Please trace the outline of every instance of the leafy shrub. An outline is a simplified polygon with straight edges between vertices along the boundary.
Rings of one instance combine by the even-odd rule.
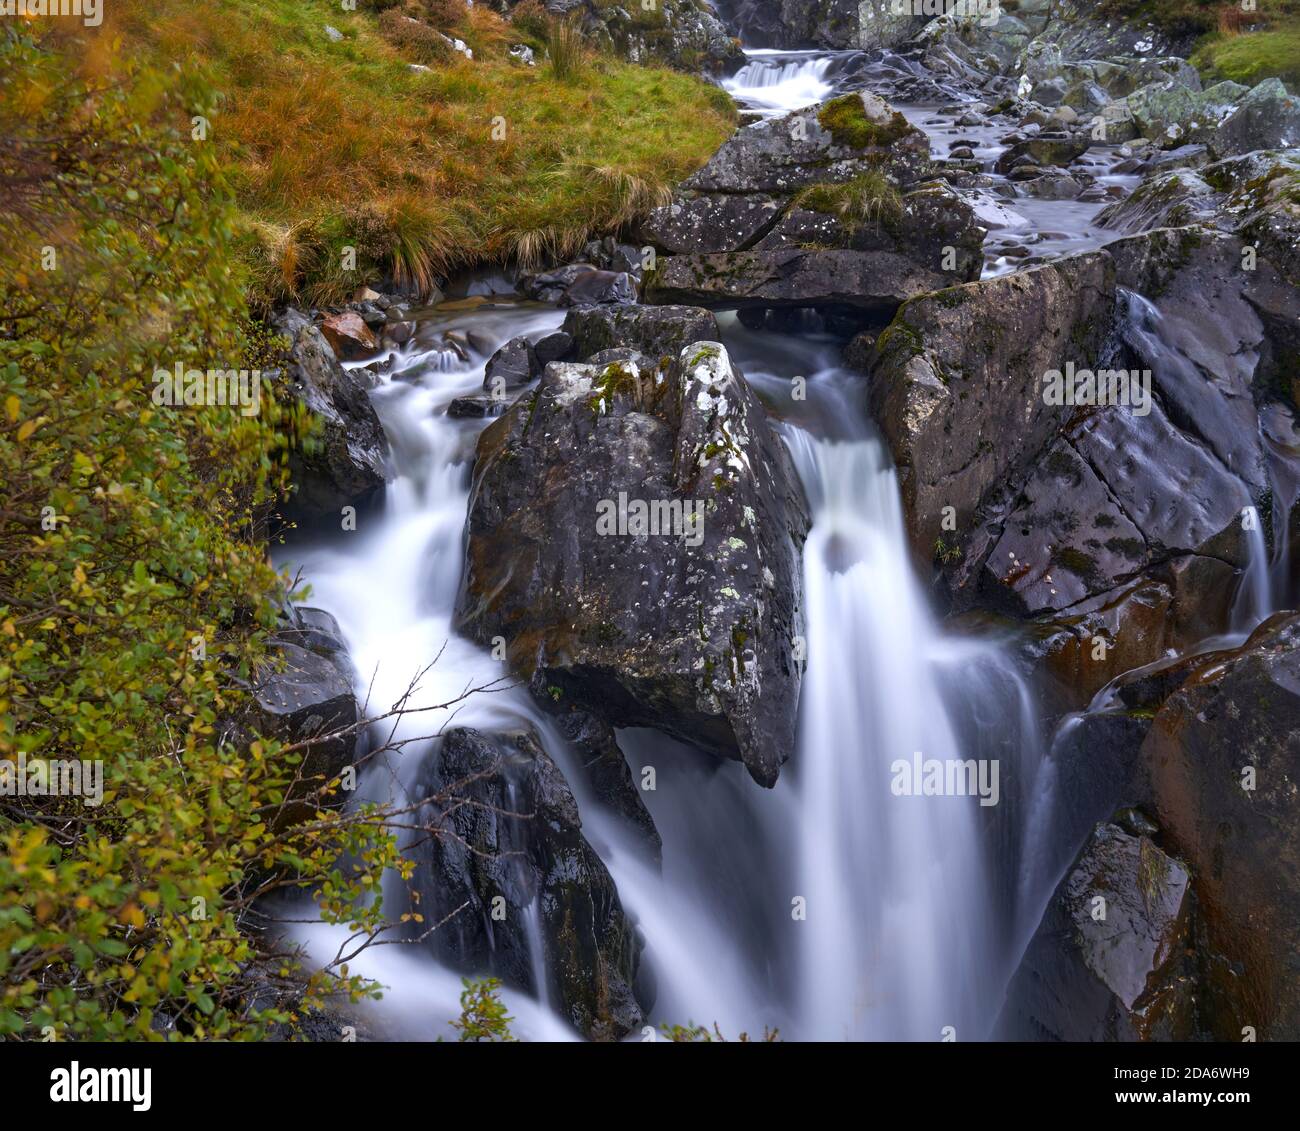
[[[464,988],[460,996],[461,1016],[449,1023],[460,1032],[459,1041],[464,1042],[512,1042],[516,1040],[508,1027],[513,1020],[499,996],[501,981],[494,977],[488,977],[480,980],[462,979]]]
[[[89,806],[81,797],[0,795],[0,1035],[73,1039],[257,1037],[333,992],[361,995],[372,988],[345,972],[308,975],[292,955],[247,929],[249,908],[271,891],[313,890],[324,917],[365,926],[381,918],[378,872],[398,863],[392,837],[366,813],[323,812],[311,823],[287,827],[277,820],[302,754],[256,736],[232,742],[287,584],[269,564],[262,543],[267,507],[284,485],[282,432],[299,423],[265,394],[255,416],[227,407],[163,407],[152,400],[156,369],[254,367],[268,343],[246,337],[241,273],[231,259],[234,204],[211,142],[192,136],[192,117],[213,115],[214,93],[187,71],[153,72],[99,44],[89,59],[49,30],[38,40],[10,29],[0,38],[0,63],[10,92],[0,106],[0,167],[16,170],[0,206],[0,275],[10,282],[0,303],[0,469],[7,491],[0,517],[0,758],[9,763],[72,759],[103,764],[103,801]]]

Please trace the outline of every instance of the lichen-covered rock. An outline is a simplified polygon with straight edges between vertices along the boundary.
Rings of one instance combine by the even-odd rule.
[[[713,313],[698,307],[625,305],[574,308],[567,313],[561,330],[571,338],[571,346],[565,357],[578,361],[586,361],[601,352],[617,348],[635,349],[655,360],[665,357],[676,357],[684,347],[694,342],[718,340],[718,326]]]
[[[997,1036],[1007,1040],[1122,1041],[1187,1038],[1193,1033],[1194,1015],[1190,986],[1181,975],[1182,950],[1191,918],[1188,870],[1145,835],[1134,835],[1114,824],[1099,824],[1073,867],[1057,889],[1010,985]]]
[[[1145,232],[1156,228],[1181,226],[1193,221],[1209,219],[1213,214],[1212,204],[1216,197],[1211,186],[1196,172],[1185,169],[1173,169],[1145,178],[1128,196],[1104,208],[1096,217],[1096,225],[1127,234]]]
[[[923,183],[902,194],[870,204],[864,201],[863,208],[873,214],[856,216],[842,208],[844,202],[833,189],[820,188],[801,195],[771,230],[754,247],[761,251],[798,247],[808,249],[847,249],[867,253],[887,252],[900,255],[935,273],[935,289],[978,278],[983,263],[982,250],[986,229],[980,224],[973,209],[946,183],[936,180]]]
[[[927,136],[880,98],[866,91],[842,96],[822,104],[756,123],[736,132],[704,166],[682,183],[685,190],[706,193],[786,195],[813,184],[842,182],[871,171],[886,171],[899,185],[909,186],[924,178],[931,166]]]
[[[1220,215],[1247,245],[1257,248],[1260,256],[1272,264],[1292,287],[1300,287],[1300,153],[1294,151],[1287,153],[1258,152],[1224,160],[1208,166],[1201,173],[1207,182],[1226,194],[1221,204]]]
[[[607,869],[583,836],[577,804],[561,772],[531,730],[491,735],[463,728],[449,730],[421,769],[416,786],[421,820],[437,831],[410,849],[416,863],[413,881],[424,923],[411,927],[412,935],[425,935],[428,924],[448,920],[427,936],[426,944],[443,961],[470,974],[490,973],[535,994],[546,993],[578,1031],[593,1039],[617,1040],[642,1023],[642,1007],[633,991],[642,948]],[[546,970],[550,985],[535,985],[535,970]],[[504,900],[504,917],[493,905],[498,896]],[[539,943],[544,954],[531,953]]]
[[[848,249],[806,249],[795,247],[714,255],[665,257],[646,284],[649,301],[704,304],[730,308],[835,307],[858,310],[865,319],[885,319],[906,298],[933,290],[949,281],[939,272],[895,251],[861,252]]]
[[[668,204],[653,211],[642,226],[642,236],[661,251],[669,253],[718,252],[741,250],[751,245],[779,219],[785,200],[763,194],[682,193]]]
[[[643,278],[646,301],[744,309],[819,308],[863,321],[884,321],[903,299],[978,275],[984,231],[970,206],[942,182],[919,183],[931,170],[927,138],[879,97],[863,91],[739,130],[648,224],[645,235],[672,255],[660,256]]]
[[[479,439],[468,525],[467,561],[457,621],[480,642],[503,636],[511,663],[558,701],[577,705],[615,725],[655,726],[707,751],[743,761],[755,780],[770,787],[792,748],[800,679],[795,639],[802,632],[799,552],[808,527],[806,503],[785,451],[757,399],[720,344],[704,342],[688,346],[666,370],[620,361],[602,367],[560,363],[548,366],[537,389],[521,399]]]
[[[1236,83],[1222,82],[1200,91],[1176,82],[1162,81],[1153,83],[1134,92],[1126,97],[1127,108],[1144,135],[1167,147],[1184,144],[1190,140],[1205,141],[1212,139],[1221,131],[1220,123],[1231,114],[1248,88]]]
[[[367,394],[366,386],[355,371],[343,368],[320,331],[299,312],[289,309],[278,319],[277,326],[291,341],[285,365],[275,384],[278,397],[300,401],[322,423],[319,435],[309,445],[297,444],[290,453],[290,470],[294,488],[292,505],[308,515],[337,514],[341,506],[363,502],[386,483],[389,443]]]
[[[1241,98],[1239,103],[1221,123],[1210,144],[1220,156],[1225,157],[1265,149],[1288,149],[1300,147],[1300,99],[1289,93],[1279,78],[1269,78],[1260,83]]]

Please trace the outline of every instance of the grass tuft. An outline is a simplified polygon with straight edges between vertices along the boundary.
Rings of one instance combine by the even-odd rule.
[[[572,14],[564,18],[552,20],[547,34],[547,48],[552,72],[556,78],[563,80],[573,79],[583,72],[587,51],[587,45],[577,16]]]
[[[865,172],[846,182],[812,185],[802,191],[796,199],[798,205],[808,210],[834,215],[852,231],[866,222],[879,225],[881,221],[898,219],[902,212],[902,198],[897,188],[883,171],[873,169]]]

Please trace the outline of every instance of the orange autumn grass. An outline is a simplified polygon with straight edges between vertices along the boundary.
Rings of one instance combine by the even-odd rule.
[[[573,253],[594,235],[621,231],[666,196],[671,186],[702,164],[734,127],[734,109],[725,93],[701,80],[664,69],[637,66],[592,53],[579,82],[560,80],[544,65],[526,67],[508,57],[509,44],[527,41],[541,60],[545,44],[478,4],[450,32],[473,49],[473,62],[452,51],[447,61],[417,66],[386,38],[374,11],[347,12],[327,0],[217,0],[163,10],[143,0],[119,0],[106,23],[131,47],[155,59],[203,67],[224,97],[210,111],[212,140],[231,167],[242,217],[241,252],[251,271],[252,298],[259,307],[293,298],[318,303],[336,301],[355,288],[359,275],[343,271],[343,248],[354,247],[360,277],[391,277],[424,289],[439,275],[468,265],[517,259],[532,264]],[[336,42],[325,33],[327,23],[343,34]]]

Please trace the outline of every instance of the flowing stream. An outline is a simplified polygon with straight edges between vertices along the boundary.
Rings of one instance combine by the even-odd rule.
[[[662,874],[651,868],[619,824],[586,796],[573,754],[521,688],[472,697],[457,709],[454,725],[496,729],[527,723],[537,728],[579,799],[585,834],[610,869],[625,907],[640,929],[658,993],[650,1022],[717,1024],[728,1035],[778,1026],[786,1039],[940,1039],[950,1028],[959,1040],[988,1036],[1008,980],[1063,866],[1031,867],[1045,836],[1043,795],[1051,783],[1028,689],[999,641],[946,634],[933,619],[907,550],[897,483],[886,449],[865,415],[864,379],[839,367],[837,344],[823,338],[747,330],[726,314],[719,319],[732,357],[774,412],[808,496],[814,521],[802,562],[808,650],[796,750],[773,791],[757,788],[737,763],[721,763],[650,730],[619,732],[633,772],[654,764],[661,786],[644,796],[664,841]],[[415,341],[387,359],[372,398],[390,439],[395,475],[380,511],[363,516],[359,530],[303,537],[285,555],[312,587],[311,601],[338,617],[372,710],[387,710],[419,677],[408,706],[427,708],[508,674],[489,654],[452,631],[475,437],[483,423],[450,419],[445,412],[453,398],[478,391],[492,350],[517,334],[539,337],[562,321],[562,311],[503,297],[424,311]],[[424,1039],[450,1036],[461,980],[417,947],[372,947],[351,966],[389,985],[379,1013],[399,1034]],[[851,68],[832,53],[751,52],[749,62],[727,85],[742,106],[766,117],[820,101]],[[988,195],[979,203],[1022,243],[1038,236],[1038,253],[1058,254],[1105,241],[1090,221],[1100,205],[1044,201],[1012,205]],[[407,797],[431,740],[415,741],[448,722],[451,711],[427,712],[400,722],[398,737],[412,740],[365,771],[360,792],[369,800]],[[916,796],[895,788],[900,766],[915,759],[977,762],[994,777],[997,805],[968,796]],[[576,1036],[545,999],[506,990],[519,1035],[536,1040]],[[344,935],[324,926],[301,926],[295,935],[320,962],[332,958]],[[957,127],[932,105],[901,108],[938,143]],[[535,980],[543,984],[536,907],[529,908]],[[790,404],[790,377],[807,377],[808,400]],[[983,136],[976,152],[990,166],[999,147]],[[446,331],[459,333],[467,358],[444,344]],[[995,254],[986,271],[1006,269]]]

